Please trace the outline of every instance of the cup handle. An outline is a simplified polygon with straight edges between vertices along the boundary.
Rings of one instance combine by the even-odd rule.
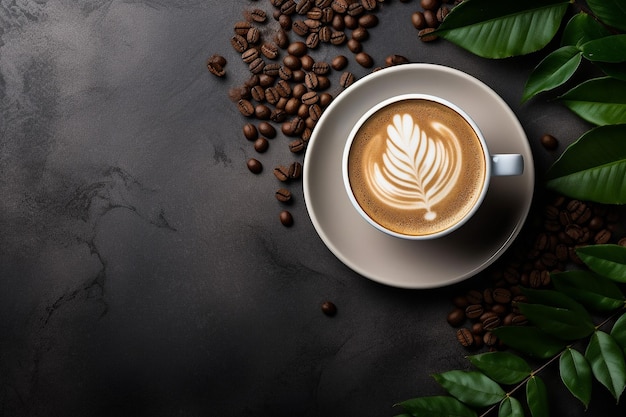
[[[492,176],[510,176],[521,175],[524,170],[524,160],[522,155],[518,154],[495,154],[491,156],[491,166]]]

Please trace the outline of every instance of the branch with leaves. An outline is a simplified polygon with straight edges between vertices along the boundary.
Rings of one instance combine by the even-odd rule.
[[[626,204],[626,32],[626,2],[622,0],[535,0],[513,1],[489,0],[466,0],[453,9],[434,33],[481,57],[498,59],[527,54],[544,49],[563,25],[560,47],[545,56],[529,76],[520,101],[526,102],[538,95],[564,85],[570,81],[584,60],[603,73],[602,77],[588,79],[556,98],[578,116],[595,126],[568,147],[547,172],[547,187],[571,198],[609,204]],[[533,417],[547,416],[549,395],[545,384],[539,374],[557,360],[562,383],[586,407],[590,404],[593,378],[599,381],[618,402],[626,386],[626,296],[622,290],[626,277],[626,248],[618,245],[596,245],[579,248],[575,251],[588,268],[551,274],[554,289],[546,290],[523,289],[529,301],[518,306],[531,325],[522,327],[511,326],[498,328],[493,331],[512,351],[491,352],[469,356],[469,361],[477,369],[469,371],[454,370],[434,375],[434,379],[447,391],[448,395],[415,398],[396,404],[404,410],[400,417],[420,417],[456,416],[467,417],[486,416],[497,409],[499,417],[524,416],[524,406],[514,395],[525,389],[526,403]],[[524,356],[546,361],[536,369],[532,369]],[[594,324],[592,313],[606,316],[600,324]],[[569,9],[574,16],[566,22],[565,17]]]

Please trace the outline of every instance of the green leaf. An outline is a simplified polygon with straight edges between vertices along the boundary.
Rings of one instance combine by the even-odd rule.
[[[572,394],[584,404],[585,408],[587,408],[591,398],[592,386],[592,372],[589,364],[583,355],[576,350],[569,348],[560,356],[559,368],[561,379],[564,384]]]
[[[454,397],[463,402],[471,406],[480,407],[492,405],[502,400],[506,394],[497,383],[482,373],[474,371],[466,371],[454,370],[434,375],[435,380]]]
[[[552,166],[547,173],[548,187],[570,197],[575,198],[610,204],[626,204],[626,125],[616,125],[598,127],[587,132],[567,148],[560,157]]]
[[[541,92],[553,89],[563,84],[570,79],[577,69],[581,61],[581,52],[574,46],[564,46],[545,57],[534,69],[528,79],[524,88],[522,100],[524,102]]]
[[[535,358],[546,359],[553,357],[561,351],[568,343],[548,334],[535,327],[529,326],[504,326],[491,331],[508,346]]]
[[[521,382],[525,378],[529,376],[532,369],[526,361],[518,356],[508,352],[491,352],[471,356],[468,358],[472,364],[490,378],[499,383],[510,385]]]
[[[588,5],[596,16],[602,21],[608,25],[618,29],[625,30],[626,32],[626,3],[622,0],[587,0]]]
[[[517,399],[513,397],[507,396],[501,403],[499,408],[498,417],[524,417],[524,411],[521,404]]]
[[[612,280],[619,282],[626,282],[626,247],[613,244],[606,244],[604,245],[594,245],[578,248],[576,252],[583,262],[593,271]]]
[[[599,311],[612,311],[624,306],[625,302],[625,297],[617,285],[607,278],[591,272],[583,270],[574,270],[565,272],[552,274],[551,279],[553,284],[557,290],[571,297],[589,308]]]
[[[613,63],[617,63],[626,61],[626,34],[619,34],[605,37],[587,42],[581,45],[581,50],[585,58],[591,61],[596,61]]]
[[[606,63],[596,62],[595,65],[599,67],[605,74],[614,78],[624,81],[626,81],[626,63],[622,62],[623,63]]]
[[[585,337],[589,335],[594,331],[595,327],[591,318],[586,310],[582,305],[566,295],[557,291],[547,290],[535,290],[527,289],[523,291],[528,297],[532,304],[520,303],[519,306],[520,310],[529,320],[541,330],[558,338],[565,340],[573,340]]]
[[[604,77],[588,80],[573,88],[558,98],[570,109],[584,120],[598,125],[602,125],[626,123],[626,81],[621,80],[610,77]]]
[[[476,412],[454,398],[446,396],[433,396],[429,397],[423,397],[411,399],[397,404],[404,408],[409,414],[406,415],[417,417],[476,417]]]
[[[488,58],[502,58],[530,53],[542,49],[554,36],[569,5],[570,0],[527,0],[514,2],[497,0],[467,0],[454,8],[441,25],[434,33],[464,48],[477,55]]]
[[[527,403],[533,417],[549,417],[549,408],[546,385],[538,376],[533,376],[526,382],[526,389]]]
[[[604,26],[587,13],[581,12],[572,17],[566,26],[563,32],[561,46],[578,46],[590,41],[611,35],[611,32]]]
[[[623,351],[616,341],[607,333],[600,331],[596,331],[590,341],[586,351],[585,356],[591,366],[593,374],[598,381],[605,386],[614,397],[618,401],[626,385],[626,364]]]
[[[626,355],[626,314],[622,314],[619,318],[614,324],[610,334],[624,351]]]

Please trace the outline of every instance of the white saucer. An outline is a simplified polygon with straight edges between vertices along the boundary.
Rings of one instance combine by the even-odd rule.
[[[406,64],[378,71],[361,79],[337,97],[325,111],[314,130],[305,155],[303,177],[304,197],[310,218],[321,239],[336,257],[353,270],[365,277],[383,284],[405,288],[432,288],[452,284],[473,276],[491,264],[510,246],[522,227],[530,208],[534,186],[534,166],[531,150],[522,127],[511,109],[493,90],[468,74],[443,66],[428,64]],[[381,100],[405,93],[420,93],[437,95],[458,105],[472,117],[482,130],[491,153],[518,153],[524,156],[525,170],[523,175],[515,177],[494,177],[482,206],[470,221],[454,233],[433,241],[408,241],[387,235],[372,226],[360,216],[350,202],[342,180],[342,153],[351,128],[365,112]]]

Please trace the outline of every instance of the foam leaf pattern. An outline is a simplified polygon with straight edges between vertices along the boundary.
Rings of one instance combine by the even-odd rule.
[[[448,195],[460,177],[462,162],[460,145],[454,133],[444,125],[434,121],[430,127],[435,134],[430,136],[416,124],[409,114],[396,114],[393,118],[393,123],[387,126],[386,149],[382,159],[382,164],[376,163],[371,164],[368,174],[375,193],[380,200],[391,206],[401,209],[411,210],[422,209],[427,210],[424,216],[425,220],[434,220],[438,214],[432,208]]]

